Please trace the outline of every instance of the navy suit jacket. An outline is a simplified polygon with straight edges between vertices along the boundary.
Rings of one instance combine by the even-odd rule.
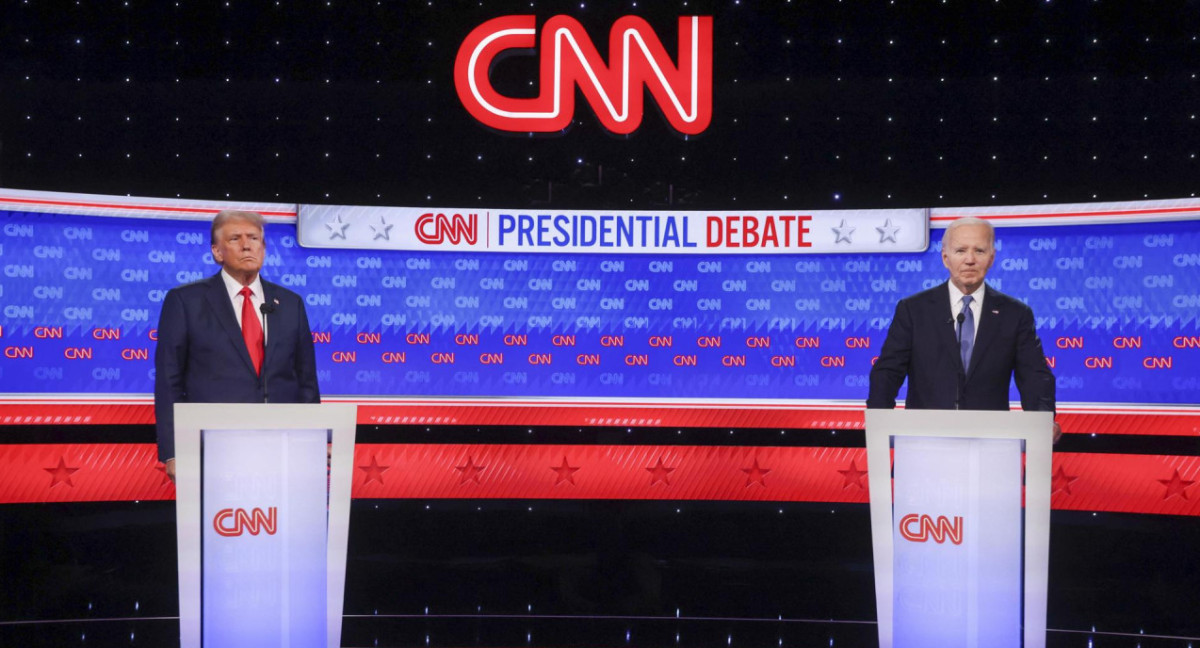
[[[1055,411],[1055,378],[1047,366],[1032,311],[1027,305],[990,287],[986,289],[969,370],[964,374],[947,282],[899,301],[882,349],[870,373],[868,408],[894,409],[900,386],[908,379],[906,408],[918,409],[1009,410],[1009,382],[1015,379],[1024,411]]]
[[[175,402],[235,403],[316,403],[320,400],[312,336],[303,301],[299,295],[278,285],[262,280],[264,301],[276,309],[266,317],[266,345],[261,376],[255,372],[223,280],[219,273],[210,278],[174,288],[165,295],[158,327],[155,360],[155,412],[160,461],[174,458],[174,407]]]

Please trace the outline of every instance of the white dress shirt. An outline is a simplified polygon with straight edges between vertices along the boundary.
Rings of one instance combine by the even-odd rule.
[[[978,328],[981,320],[982,306],[985,296],[986,284],[981,284],[980,288],[970,295],[973,297],[970,307],[973,316],[974,330],[977,339]],[[948,283],[949,288],[951,311],[956,322],[958,314],[962,312],[963,306],[963,299],[964,293],[956,287],[952,281]]]
[[[221,275],[230,298],[237,321],[240,329],[242,323],[243,297],[240,293],[243,285],[222,269]],[[260,308],[264,301],[263,289],[260,277],[257,275],[249,286],[252,292],[250,299],[255,316],[259,319],[260,327],[262,324],[262,317]],[[262,327],[264,332],[264,348],[267,334],[266,327]]]

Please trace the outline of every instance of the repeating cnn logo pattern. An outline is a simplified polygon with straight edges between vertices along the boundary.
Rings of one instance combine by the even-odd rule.
[[[240,508],[235,509],[231,508],[222,509],[214,516],[213,525],[215,532],[224,537],[237,537],[247,533],[256,536],[263,532],[269,535],[276,535],[278,527],[277,507],[269,507],[265,513],[261,508],[256,507],[250,511]]]
[[[938,544],[943,544],[948,538],[954,545],[961,545],[963,538],[963,518],[958,516],[953,518],[953,522],[944,516],[939,516],[935,519],[927,514],[906,514],[899,523],[899,530],[902,537],[909,541],[924,543],[931,539]]]
[[[539,96],[532,98],[514,98],[498,93],[488,77],[493,63],[512,50],[529,49],[538,45],[535,15],[515,15],[491,19],[471,32],[459,48],[454,73],[456,89],[462,103],[477,120],[497,130],[515,132],[551,132],[565,130],[573,120],[575,91],[577,86],[606,129],[617,134],[629,134],[640,126],[643,115],[643,86],[647,87],[673,129],[690,136],[705,131],[712,119],[712,16],[679,17],[679,62],[676,66],[647,22],[636,16],[623,16],[611,27],[609,49],[610,65],[606,65],[580,23],[569,16],[552,16],[543,27],[539,51]]]

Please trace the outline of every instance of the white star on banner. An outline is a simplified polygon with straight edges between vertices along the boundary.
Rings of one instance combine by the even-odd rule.
[[[341,222],[341,215],[339,213],[333,221],[326,223],[325,225],[330,231],[330,241],[339,237],[346,241],[346,230],[350,224]]]
[[[371,228],[375,233],[373,240],[383,239],[390,241],[390,230],[394,225],[386,223],[386,222],[382,216],[380,218],[380,226],[370,225]]]
[[[832,228],[832,229],[836,236],[835,244],[843,242],[852,243],[851,236],[856,228],[848,225],[845,219],[842,219],[840,226]]]
[[[880,243],[888,241],[895,243],[897,243],[896,236],[901,227],[892,225],[891,219],[889,218],[882,227],[878,227],[875,229],[881,233]]]

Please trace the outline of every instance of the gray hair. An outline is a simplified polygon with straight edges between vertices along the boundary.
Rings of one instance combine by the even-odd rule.
[[[262,232],[265,227],[265,220],[262,215],[257,212],[238,210],[222,210],[213,218],[210,239],[211,244],[215,245],[217,241],[217,234],[221,227],[232,221],[243,221],[248,222],[256,226]]]
[[[994,248],[995,240],[995,231],[994,227],[989,221],[975,217],[962,217],[951,222],[947,227],[943,236],[943,241],[949,240],[952,232],[959,227],[980,225],[986,227],[992,245]]]

